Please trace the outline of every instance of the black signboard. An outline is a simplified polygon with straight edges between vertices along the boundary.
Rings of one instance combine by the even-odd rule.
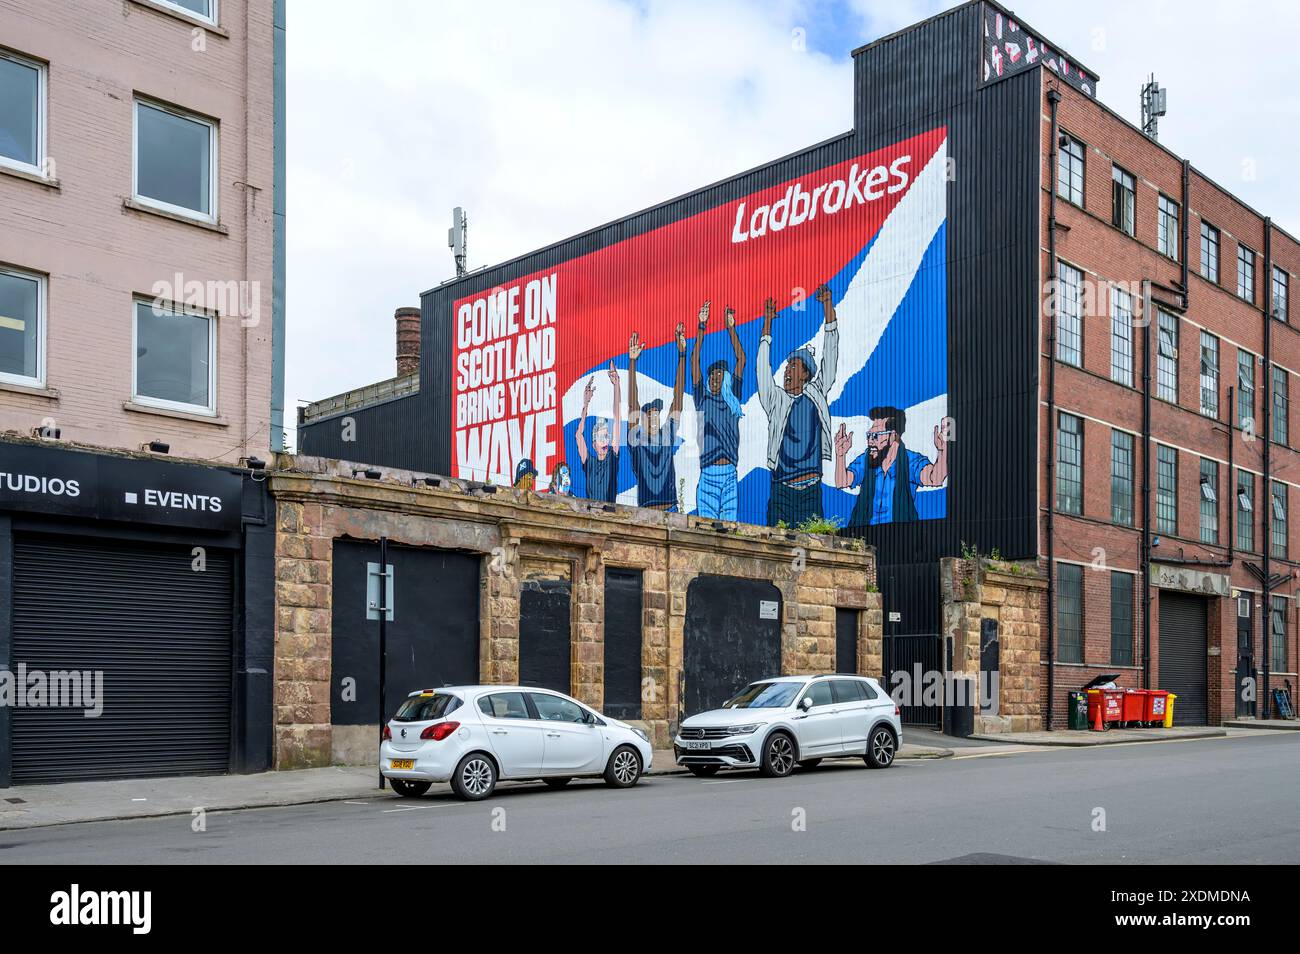
[[[0,442],[0,510],[30,511],[80,517],[219,530],[239,529],[241,521],[242,475],[221,469],[159,460],[139,460],[47,447]]]

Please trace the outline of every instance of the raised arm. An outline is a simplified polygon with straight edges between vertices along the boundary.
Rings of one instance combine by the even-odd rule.
[[[676,426],[679,422],[682,409],[686,361],[686,344],[684,324],[679,322],[676,328],[676,339],[678,351],[678,356],[671,411],[673,425]]]
[[[580,461],[585,465],[588,458],[588,447],[585,437],[585,428],[590,402],[594,393],[594,378],[590,378],[584,389],[582,410],[576,434],[576,442]]]
[[[735,325],[735,310],[728,305],[724,314],[724,319],[729,335],[735,358],[735,367],[733,377],[735,382],[742,382],[746,363],[746,356]]]
[[[610,438],[610,452],[617,454],[621,439],[622,411],[620,378],[612,360],[609,366],[608,373],[612,383],[614,411],[613,428]]]
[[[628,351],[629,361],[628,423],[630,430],[641,426],[640,407],[638,396],[636,363],[643,348],[640,342],[638,333],[633,333],[630,339]],[[617,396],[617,381],[615,381],[615,393]]]
[[[921,469],[919,477],[922,486],[940,486],[946,481],[948,473],[947,453],[948,453],[947,438],[951,431],[952,418],[946,416],[934,430],[934,442],[938,453],[935,460]]]
[[[758,347],[756,377],[760,402],[769,414],[775,399],[776,385],[773,376],[771,364],[771,326],[777,312],[775,300],[769,296],[765,303],[761,339]]]
[[[699,390],[702,383],[702,378],[699,353],[702,339],[706,329],[710,307],[710,300],[706,300],[702,305],[699,311],[697,328],[691,357],[692,389]]]
[[[842,422],[834,439],[835,465],[835,487],[842,489],[851,487],[854,481],[854,476],[848,469],[847,456],[852,447],[853,441],[853,432],[847,432],[846,425]]]
[[[828,286],[824,284],[815,291],[815,296],[822,305],[824,317],[823,354],[818,376],[818,388],[826,396],[834,384],[837,373],[838,351],[838,329],[836,312]]]

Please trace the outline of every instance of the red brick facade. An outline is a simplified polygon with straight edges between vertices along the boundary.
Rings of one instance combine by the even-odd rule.
[[[1102,672],[1120,673],[1122,686],[1142,686],[1142,602],[1141,589],[1143,345],[1141,282],[1153,282],[1152,299],[1180,306],[1181,264],[1158,251],[1158,199],[1161,194],[1177,204],[1188,225],[1187,311],[1170,310],[1178,322],[1176,403],[1157,397],[1157,328],[1151,328],[1151,527],[1161,540],[1151,557],[1194,561],[1201,572],[1228,575],[1233,593],[1251,597],[1255,663],[1262,680],[1261,584],[1245,564],[1260,565],[1268,538],[1268,495],[1264,485],[1263,401],[1272,393],[1263,363],[1265,308],[1272,306],[1272,273],[1265,261],[1265,219],[1192,168],[1189,177],[1190,209],[1183,207],[1183,162],[1101,105],[1045,74],[1042,107],[1042,273],[1045,283],[1053,274],[1048,231],[1052,148],[1048,86],[1061,89],[1058,118],[1061,131],[1085,145],[1083,207],[1057,198],[1056,258],[1082,271],[1096,299],[1081,321],[1081,366],[1058,360],[1055,370],[1056,409],[1083,418],[1082,514],[1055,514],[1055,561],[1083,565],[1083,665],[1056,663],[1052,722],[1060,726],[1066,719],[1065,693]],[[1296,688],[1296,571],[1300,557],[1300,418],[1290,413],[1285,442],[1271,445],[1271,479],[1288,487],[1286,559],[1272,558],[1271,571],[1289,577],[1270,594],[1286,598],[1284,666],[1272,672],[1270,686]],[[1215,723],[1234,717],[1238,601],[1222,596],[1208,598],[1208,721]],[[1040,472],[1041,554],[1047,554],[1046,514],[1050,501],[1048,458],[1056,453],[1056,428],[1048,416],[1049,350],[1055,319],[1045,307],[1041,332]],[[1111,288],[1124,282],[1133,294],[1132,386],[1112,380]],[[1133,663],[1112,663],[1110,577],[1114,569],[1133,573]],[[1289,398],[1300,393],[1300,308],[1291,302],[1284,320],[1271,320],[1271,363],[1287,374]],[[1112,431],[1132,434],[1132,524],[1116,523],[1112,513]],[[1174,534],[1156,530],[1156,443],[1177,451],[1177,526]],[[1219,339],[1218,419],[1200,413],[1201,331]],[[1238,350],[1253,356],[1257,440],[1237,429]],[[1201,541],[1201,458],[1217,464],[1218,544]],[[1134,236],[1112,225],[1112,169],[1117,165],[1135,180]],[[1237,472],[1254,474],[1253,545],[1247,553],[1237,548]],[[1274,225],[1271,230],[1272,265],[1287,271],[1290,298],[1300,277],[1300,243]],[[1220,230],[1218,285],[1200,276],[1200,230],[1202,219]],[[1159,611],[1162,589],[1151,587],[1150,686],[1160,686]],[[1237,296],[1237,249],[1241,242],[1255,253],[1253,303]],[[1041,691],[1047,704],[1046,649]]]

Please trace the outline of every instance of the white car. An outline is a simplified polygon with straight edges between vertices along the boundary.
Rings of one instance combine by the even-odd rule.
[[[826,758],[861,757],[872,769],[891,766],[901,743],[900,710],[875,679],[851,675],[781,676],[752,683],[718,709],[694,715],[682,722],[673,744],[678,763],[697,776],[711,776],[723,768],[758,768],[765,777],[788,776],[796,765],[811,768]]]
[[[400,796],[415,797],[425,794],[433,782],[450,782],[454,792],[465,800],[488,798],[499,780],[540,779],[557,788],[577,777],[602,777],[611,787],[631,788],[651,765],[652,746],[642,730],[600,714],[568,696],[549,690],[517,686],[483,685],[422,690],[411,693],[383,730],[379,756],[381,772]]]

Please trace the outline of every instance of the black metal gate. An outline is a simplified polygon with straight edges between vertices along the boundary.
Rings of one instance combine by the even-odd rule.
[[[1161,590],[1159,598],[1159,642],[1157,652],[1159,687],[1177,694],[1174,716],[1176,725],[1207,725],[1208,681],[1207,605],[1205,599],[1168,590]]]
[[[692,579],[687,589],[683,655],[684,689],[680,707],[685,717],[716,708],[751,681],[779,674],[781,661],[781,621],[782,599],[780,590],[771,582],[724,576],[702,575]]]
[[[908,634],[904,635],[886,635],[883,640],[883,668],[885,685],[900,708],[900,718],[904,724],[939,728],[942,722],[942,704],[945,669],[942,652],[942,640],[938,634]]]

